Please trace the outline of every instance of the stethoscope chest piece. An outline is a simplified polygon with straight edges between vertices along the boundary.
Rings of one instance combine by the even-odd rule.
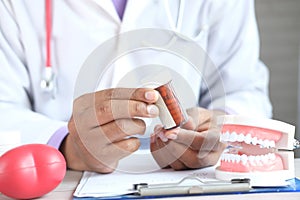
[[[53,71],[52,67],[45,67],[43,72],[43,76],[40,85],[42,91],[47,93],[51,94],[53,99],[55,98],[56,94],[56,76],[54,72]]]

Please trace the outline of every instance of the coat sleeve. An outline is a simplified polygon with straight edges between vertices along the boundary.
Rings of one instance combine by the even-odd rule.
[[[210,109],[216,109],[223,110],[231,114],[237,114],[255,116],[272,117],[272,107],[270,102],[268,93],[269,73],[267,67],[259,60],[259,38],[255,14],[254,1],[250,0],[244,1],[234,0],[222,1],[219,5],[211,7],[210,14],[212,23],[209,30],[208,47],[207,51],[208,55],[211,60],[211,64],[207,65],[204,73],[205,81],[201,89],[200,106],[206,107]]]
[[[0,1],[0,61],[1,65],[0,80],[0,134],[8,134],[13,131],[14,132],[21,132],[21,141],[23,144],[30,143],[47,143],[54,132],[61,127],[66,125],[66,122],[51,119],[44,115],[38,113],[34,111],[34,101],[32,93],[32,82],[26,65],[25,52],[23,48],[19,29],[14,17],[12,4],[7,1]]]

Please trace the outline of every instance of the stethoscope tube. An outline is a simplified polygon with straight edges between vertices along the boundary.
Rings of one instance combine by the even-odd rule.
[[[45,3],[45,15],[46,33],[46,67],[50,67],[52,66],[51,59],[51,44],[52,26],[52,0],[46,0]]]
[[[41,83],[40,82],[41,90],[44,92],[50,93],[52,96],[52,98],[55,98],[56,90],[56,76],[54,72],[52,67],[51,56],[51,47],[52,27],[52,0],[45,0],[45,22],[46,28],[45,26],[46,41],[45,48],[46,46],[45,53],[46,51],[45,66],[43,70],[43,71]]]

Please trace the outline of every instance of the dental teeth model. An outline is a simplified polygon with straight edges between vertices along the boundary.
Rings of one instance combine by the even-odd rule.
[[[250,178],[251,186],[279,186],[286,185],[286,180],[295,177],[294,170],[294,141],[295,127],[289,124],[276,120],[261,118],[255,118],[233,115],[226,115],[218,118],[218,124],[221,128],[220,142],[228,144],[228,147],[223,153],[220,159],[220,164],[216,169],[216,178],[223,180],[230,180],[236,178]]]

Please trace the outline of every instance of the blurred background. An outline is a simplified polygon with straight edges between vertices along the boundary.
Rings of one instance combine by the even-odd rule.
[[[296,138],[300,139],[300,76],[300,13],[300,0],[256,0],[256,14],[260,33],[261,43],[261,58],[268,67],[270,71],[270,95],[273,106],[273,118],[292,124],[296,126]],[[295,151],[296,157],[300,157],[300,149]]]

